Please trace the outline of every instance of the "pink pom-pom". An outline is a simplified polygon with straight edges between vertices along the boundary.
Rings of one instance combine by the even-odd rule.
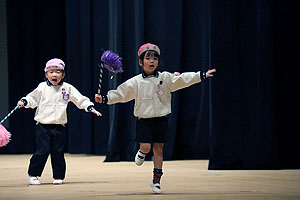
[[[179,76],[180,74],[180,72],[174,72],[174,75]]]
[[[11,135],[4,127],[5,126],[0,125],[0,147],[7,145],[9,143]]]

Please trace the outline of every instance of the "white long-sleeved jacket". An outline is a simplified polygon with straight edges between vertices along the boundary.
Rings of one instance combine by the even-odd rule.
[[[72,102],[80,109],[84,109],[88,112],[87,107],[94,104],[88,98],[84,96],[72,85],[65,82],[61,85],[49,85],[45,82],[41,82],[35,90],[34,90],[25,97],[23,97],[28,103],[24,108],[33,108],[37,107],[35,114],[34,120],[40,123],[45,124],[67,124],[67,115],[66,111],[68,102]]]
[[[180,75],[176,75],[168,72],[158,72],[158,76],[143,77],[141,74],[135,76],[118,86],[116,90],[110,90],[107,95],[107,104],[113,104],[123,102],[127,102],[131,100],[135,99],[134,112],[134,116],[141,118],[146,118],[159,117],[167,115],[171,113],[171,93],[180,89],[193,85],[193,84],[201,82],[200,76],[200,72],[185,72]]]

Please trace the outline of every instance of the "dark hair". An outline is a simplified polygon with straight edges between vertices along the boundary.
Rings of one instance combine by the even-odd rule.
[[[160,55],[156,52],[158,51],[151,50],[150,50],[143,52],[140,56],[139,58],[142,62],[144,64],[143,62],[144,58],[146,55],[149,56],[153,55],[153,56],[158,58],[159,60]]]

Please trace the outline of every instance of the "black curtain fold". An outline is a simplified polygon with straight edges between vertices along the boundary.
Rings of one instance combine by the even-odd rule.
[[[103,50],[108,49],[109,22],[107,20],[109,3],[105,1],[91,1],[79,0],[75,2],[71,0],[65,2],[66,4],[66,28],[67,66],[68,81],[73,85],[84,95],[88,97],[93,101],[94,95],[97,91],[99,72],[100,70],[98,66]],[[107,145],[109,127],[106,125],[108,121],[107,117],[99,118],[91,114],[78,109],[71,103],[70,103],[68,115],[69,120],[68,127],[69,140],[68,145],[69,146],[68,151],[71,153],[105,154]],[[96,108],[105,116],[108,116],[108,111],[100,108]],[[103,75],[107,77],[107,73]]]
[[[299,154],[300,150],[297,144],[299,140],[299,98],[296,94],[299,90],[297,59],[299,36],[298,20],[300,11],[299,1],[263,0],[251,1],[191,0],[187,1],[177,0],[130,1],[112,0],[62,0],[43,1],[29,0],[25,2],[20,0],[8,0],[7,6],[8,56],[9,76],[9,102],[11,110],[19,99],[37,87],[38,83],[44,80],[44,66],[47,60],[56,57],[63,59],[66,63],[66,81],[72,84],[84,95],[94,101],[94,95],[97,91],[100,57],[103,51],[109,49],[119,54],[122,58],[124,73],[115,74],[104,70],[102,94],[117,87],[121,83],[141,72],[141,68],[138,64],[137,51],[140,45],[149,42],[157,44],[162,51],[159,70],[175,72],[197,71],[218,68],[214,78],[173,93],[172,112],[169,119],[169,141],[165,144],[164,153],[165,160],[185,159],[209,159],[209,169],[265,169],[300,168]],[[135,142],[135,118],[133,114],[134,101],[110,106],[96,103],[95,107],[104,115],[100,118],[77,108],[70,102],[68,110],[68,142],[65,152],[106,155],[106,161],[132,161],[139,145]],[[0,153],[32,153],[34,149],[34,109],[20,109],[10,118],[8,130],[12,131],[12,140],[8,146],[0,148]],[[152,159],[150,153],[146,159]]]
[[[298,62],[298,48],[300,44],[300,31],[299,26],[297,26],[300,16],[300,1],[290,1],[286,2],[278,0],[273,3],[276,8],[276,15],[274,15],[274,41],[276,41],[274,45],[275,63],[276,70],[275,74],[276,80],[276,131],[279,143],[278,144],[278,156],[280,159],[280,166],[283,168],[299,168],[300,164],[300,156],[299,158],[300,147],[298,144],[300,140],[299,130],[300,112],[300,98],[298,94],[300,84],[300,80],[298,77],[300,70],[297,64]]]

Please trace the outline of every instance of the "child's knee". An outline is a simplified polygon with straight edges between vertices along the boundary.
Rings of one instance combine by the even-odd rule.
[[[141,143],[140,146],[140,150],[144,153],[149,153],[151,149],[151,144],[145,143]]]

